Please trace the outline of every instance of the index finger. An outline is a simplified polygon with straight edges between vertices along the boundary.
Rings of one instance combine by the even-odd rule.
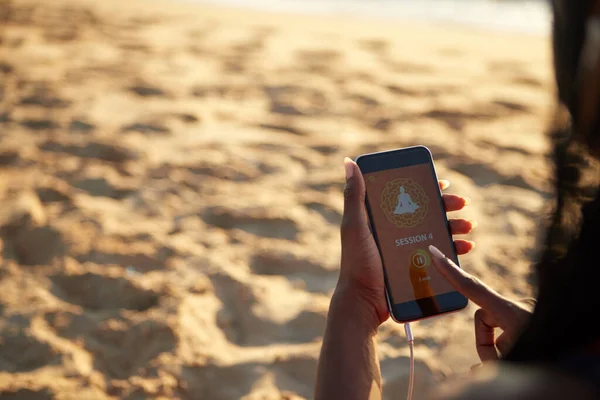
[[[434,246],[429,246],[433,261],[437,269],[452,285],[455,289],[481,307],[488,310],[501,312],[505,310],[507,305],[505,299],[495,291],[477,278],[464,271],[448,258],[438,249]]]

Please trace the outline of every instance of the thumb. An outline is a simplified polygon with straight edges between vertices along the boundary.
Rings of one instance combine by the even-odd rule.
[[[365,210],[365,183],[361,172],[357,164],[349,158],[347,156],[344,160],[344,164],[346,175],[346,185],[344,191],[344,211],[341,230],[343,241],[347,240],[349,236],[362,235],[370,232],[368,226]]]

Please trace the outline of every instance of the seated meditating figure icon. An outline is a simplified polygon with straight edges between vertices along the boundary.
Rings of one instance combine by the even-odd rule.
[[[411,198],[410,194],[408,194],[403,186],[401,186],[399,192],[397,205],[394,211],[394,214],[399,215],[408,213],[413,214],[419,207],[419,205],[413,202]]]

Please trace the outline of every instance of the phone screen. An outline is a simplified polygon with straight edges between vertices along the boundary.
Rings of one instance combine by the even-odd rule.
[[[421,318],[464,307],[467,302],[434,267],[428,247],[434,245],[455,262],[458,263],[443,204],[432,159],[425,147],[426,156],[412,156],[414,164],[397,167],[387,162],[382,167],[391,167],[364,173],[367,196],[367,201],[373,233],[380,251],[385,271],[388,296],[396,311],[395,317],[402,320]]]

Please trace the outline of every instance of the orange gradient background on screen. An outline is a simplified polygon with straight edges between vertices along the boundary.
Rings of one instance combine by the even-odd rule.
[[[368,199],[375,228],[393,302],[396,304],[455,291],[451,285],[442,277],[431,263],[428,246],[433,244],[456,261],[452,241],[447,229],[445,213],[438,198],[439,187],[429,163],[364,174]],[[387,185],[395,181],[406,183],[404,199],[408,198],[419,207],[413,210],[404,203],[400,208],[407,207],[408,212],[398,215],[393,214],[398,206],[398,183]]]

